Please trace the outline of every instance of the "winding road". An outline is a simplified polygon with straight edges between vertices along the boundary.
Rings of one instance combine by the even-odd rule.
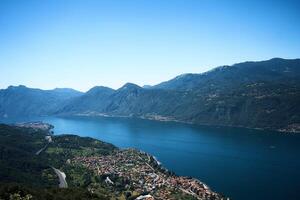
[[[53,167],[51,167],[55,172],[58,176],[59,178],[60,183],[59,184],[59,188],[67,188],[68,186],[68,185],[65,179],[66,177],[65,173]]]
[[[58,169],[55,168],[51,166],[51,167],[57,175],[59,179],[59,188],[67,188],[68,186],[68,185],[65,179],[66,178],[66,174]],[[48,143],[42,148],[36,152],[36,155],[38,155],[45,150],[52,141],[52,140],[51,136],[46,136],[45,139],[46,139]]]

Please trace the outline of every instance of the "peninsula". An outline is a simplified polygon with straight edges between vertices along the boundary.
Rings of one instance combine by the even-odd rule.
[[[39,199],[46,199],[46,196],[53,198],[74,199],[146,199],[150,200],[159,199],[172,199],[219,200],[226,199],[224,196],[213,191],[205,184],[195,178],[178,176],[166,169],[158,162],[156,158],[149,154],[136,149],[120,149],[110,144],[95,139],[70,135],[61,135],[57,136],[51,131],[52,125],[47,124],[40,122],[32,123],[18,124],[14,126],[10,125],[0,125],[0,142],[1,154],[0,179],[1,183],[0,190],[0,199],[9,199],[13,196],[20,196],[20,198]]]

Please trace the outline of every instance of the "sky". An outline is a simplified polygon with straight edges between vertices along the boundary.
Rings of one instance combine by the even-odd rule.
[[[86,91],[97,84],[117,89],[127,82],[135,83],[141,86],[156,84],[184,73],[200,73],[222,65],[230,65],[239,62],[265,60],[275,57],[290,58],[300,58],[300,2],[288,0],[279,1],[243,0],[108,0],[25,0],[0,0],[0,88],[5,88],[11,85],[24,85],[35,88],[50,89],[58,87],[69,87],[82,91]]]

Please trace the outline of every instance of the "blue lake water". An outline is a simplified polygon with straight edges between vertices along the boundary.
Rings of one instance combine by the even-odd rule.
[[[55,134],[62,134],[69,133],[96,138],[113,144],[121,148],[132,147],[140,149],[149,153],[157,157],[165,167],[180,175],[196,177],[207,184],[214,190],[223,194],[233,199],[253,200],[286,199],[295,200],[300,199],[300,150],[300,135],[294,134],[286,134],[267,131],[262,131],[234,128],[225,128],[198,126],[184,124],[171,122],[162,122],[137,119],[92,117],[75,117],[69,118],[47,117],[35,119],[31,118],[10,119],[0,120],[7,123],[38,120],[42,120],[55,126]]]

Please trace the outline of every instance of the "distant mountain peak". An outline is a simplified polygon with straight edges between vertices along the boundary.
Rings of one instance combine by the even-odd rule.
[[[131,83],[127,83],[125,84],[120,88],[117,90],[121,90],[134,89],[141,89],[143,88],[137,85],[138,84]]]
[[[185,74],[181,74],[175,77],[174,79],[180,79],[194,74],[192,73],[183,73]]]
[[[115,90],[113,89],[108,87],[102,86],[96,86],[92,88],[85,93],[88,94],[93,94],[101,92],[112,92]]]
[[[7,90],[12,91],[18,91],[30,89],[31,88],[29,88],[24,85],[20,85],[16,86],[10,85],[12,86],[8,86],[7,89]]]
[[[279,57],[276,57],[272,58],[268,61],[270,61],[274,60],[272,61],[277,60],[284,61],[282,60],[287,60],[289,59],[284,59]]]
[[[70,88],[54,88],[56,89],[51,90],[55,92],[70,93],[79,93],[81,94],[84,93],[77,90]]]
[[[9,85],[7,89],[21,88],[28,88],[24,85],[20,85],[16,86],[10,85],[10,87]]]

